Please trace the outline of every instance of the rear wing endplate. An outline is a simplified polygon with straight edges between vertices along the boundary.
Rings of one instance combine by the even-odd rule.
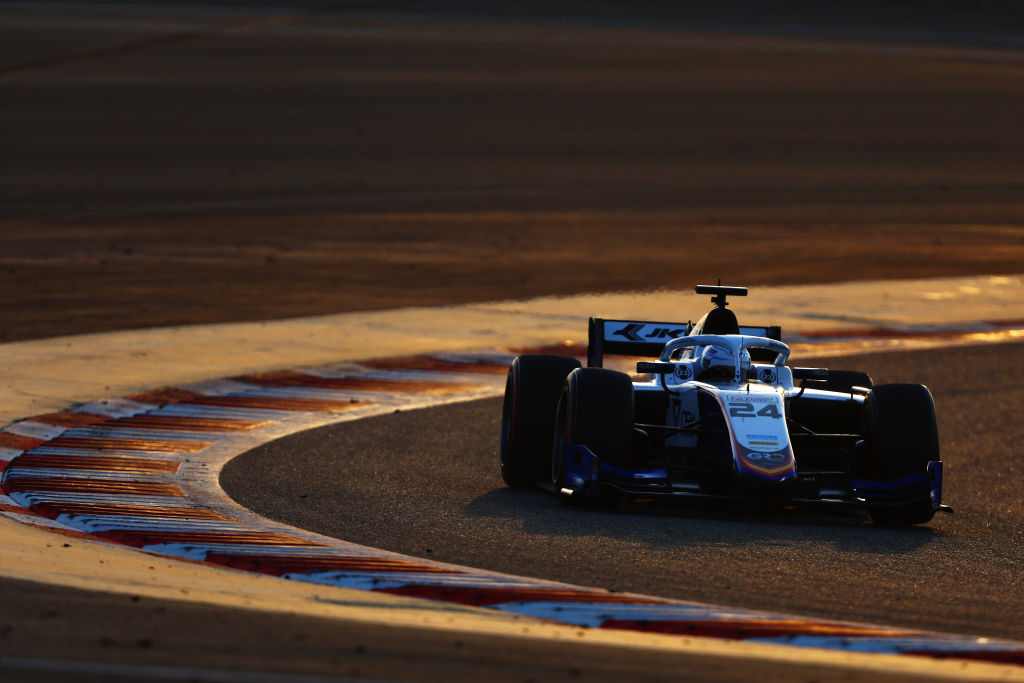
[[[589,319],[587,367],[602,367],[603,358],[606,354],[657,357],[668,340],[689,335],[693,328],[693,323],[617,320],[594,317]],[[781,342],[781,328],[777,326],[740,326],[739,334],[765,337]]]

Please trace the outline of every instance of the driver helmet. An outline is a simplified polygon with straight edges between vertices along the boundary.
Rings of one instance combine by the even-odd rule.
[[[736,357],[732,350],[724,347],[709,345],[704,348],[700,355],[700,367],[698,379],[702,381],[716,381],[721,382],[734,380],[736,369]],[[749,367],[749,353],[746,360]]]

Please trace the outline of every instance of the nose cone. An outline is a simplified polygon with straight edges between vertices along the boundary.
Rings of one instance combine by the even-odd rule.
[[[770,479],[748,472],[740,472],[738,478],[739,492],[742,498],[758,500],[785,501],[794,498],[795,488],[798,480],[794,470],[777,478]]]

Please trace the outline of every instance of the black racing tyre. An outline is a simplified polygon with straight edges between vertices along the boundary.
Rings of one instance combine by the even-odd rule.
[[[535,354],[526,354],[515,358],[508,372],[503,408],[500,447],[500,459],[502,476],[507,485],[514,488],[527,488],[546,477],[549,466],[551,444],[554,436],[555,414],[558,400],[567,376],[581,365],[575,358]]]
[[[862,467],[864,475],[881,482],[892,481],[908,475],[927,473],[927,462],[940,460],[938,433],[933,398],[927,387],[915,384],[890,384],[875,386],[865,401],[864,453],[865,457]],[[881,525],[904,526],[928,522],[934,514],[930,499],[923,495],[919,501],[900,507],[869,506],[869,512],[874,522]]]
[[[854,385],[873,389],[873,381],[869,374],[859,371],[837,370],[829,370],[829,376],[827,380],[805,380],[800,386],[808,388],[848,393]]]
[[[602,461],[617,467],[629,466],[631,459],[634,419],[634,393],[631,378],[625,373],[599,368],[583,368],[572,371],[566,379],[558,405],[554,439],[551,450],[551,476],[556,494],[563,486],[566,447],[571,444],[583,444]],[[612,503],[607,497],[590,497],[589,502]],[[561,496],[564,502],[571,503],[582,502],[566,496]]]

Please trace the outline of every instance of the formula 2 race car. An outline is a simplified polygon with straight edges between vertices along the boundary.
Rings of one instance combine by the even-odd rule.
[[[509,372],[504,397],[500,449],[502,477],[511,488],[546,487],[568,504],[612,504],[628,500],[702,498],[767,501],[785,505],[820,504],[865,509],[877,525],[909,525],[927,522],[941,508],[942,469],[933,400],[926,386],[914,384],[874,385],[867,373],[786,366],[790,353],[778,326],[740,327],[725,297],[747,295],[747,288],[699,285],[697,294],[712,294],[715,307],[695,324],[590,319],[587,368],[573,358],[545,355],[516,356]],[[637,377],[601,367],[604,355],[657,356],[657,360],[637,362]]]

